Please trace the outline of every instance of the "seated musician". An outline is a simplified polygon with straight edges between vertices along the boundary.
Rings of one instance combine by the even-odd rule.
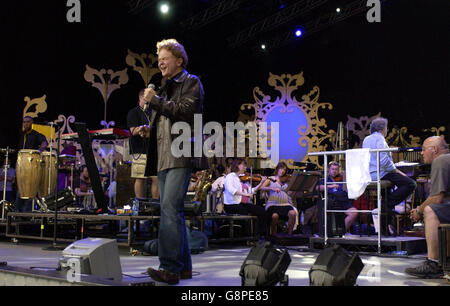
[[[91,204],[93,192],[86,164],[81,167],[80,173],[80,177],[78,186],[75,189],[75,195],[77,196],[77,200],[78,204],[82,205],[85,207],[92,205]]]
[[[258,217],[258,227],[260,236],[265,236],[266,232],[265,211],[263,207],[253,204],[252,201],[253,196],[260,188],[267,178],[263,177],[258,185],[253,188],[246,182],[242,182],[239,176],[244,175],[247,166],[245,160],[241,158],[236,158],[231,165],[231,172],[225,177],[224,184],[224,209],[227,214],[253,215]]]
[[[450,224],[450,152],[449,147],[443,137],[433,136],[426,139],[423,144],[421,153],[425,164],[431,164],[431,185],[430,194],[424,202],[418,207],[411,211],[411,219],[414,221],[424,220],[427,246],[427,259],[417,267],[405,269],[405,273],[421,278],[440,278],[443,273],[443,268],[439,264],[439,254],[438,227],[442,224]]]
[[[225,171],[222,176],[218,177],[212,184],[211,189],[212,192],[215,192],[218,200],[217,204],[216,209],[218,213],[222,213],[223,211],[223,195],[225,178],[231,171],[231,167],[234,159],[232,158],[227,158],[226,160],[226,164]]]
[[[188,186],[188,192],[195,192],[197,187],[200,182],[200,180],[202,176],[202,171],[196,171],[191,174],[191,178],[190,182]]]
[[[233,162],[233,159],[231,158],[229,159],[227,159],[225,171],[222,176],[218,177],[213,183],[211,189],[214,192],[219,192],[223,191],[225,178],[231,171],[231,167]]]
[[[298,226],[298,214],[297,209],[293,206],[293,202],[291,196],[294,194],[286,191],[288,184],[286,179],[287,166],[285,162],[280,162],[276,167],[274,175],[267,180],[260,189],[267,192],[267,200],[265,208],[266,210],[268,222],[270,223],[270,233],[274,236],[277,232],[279,218],[280,219],[288,222],[288,234],[292,235],[293,230]]]
[[[346,233],[350,233],[351,226],[355,221],[357,217],[356,207],[353,207],[352,202],[349,200],[345,185],[343,184],[337,184],[333,182],[340,182],[344,181],[344,174],[339,173],[339,166],[340,168],[339,162],[333,161],[329,163],[328,168],[327,186],[329,203],[334,200],[338,205],[338,210],[345,210],[345,225]],[[322,207],[324,207],[324,202],[323,200],[318,202],[320,206],[318,218],[322,221],[324,217]],[[322,193],[325,189],[324,179],[321,179],[318,188]]]
[[[393,214],[393,210],[398,204],[407,199],[410,194],[416,189],[416,182],[395,167],[391,154],[388,152],[380,152],[380,179],[390,181],[397,188],[388,194],[387,209],[389,215]],[[386,142],[385,138],[388,131],[388,120],[380,117],[375,119],[371,122],[370,129],[371,134],[364,139],[362,147],[370,149],[388,149],[389,147]],[[372,181],[377,181],[377,152],[371,153],[369,170],[371,175]],[[380,227],[384,229],[385,225]],[[385,220],[382,217],[382,222]]]

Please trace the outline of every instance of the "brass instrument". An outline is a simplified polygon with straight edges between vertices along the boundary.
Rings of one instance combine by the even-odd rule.
[[[211,189],[212,185],[212,177],[214,169],[214,167],[211,167],[210,169],[202,171],[202,174],[199,180],[200,180],[197,184],[195,190],[195,195],[193,199],[193,201],[199,201],[201,202],[205,200],[208,192]]]

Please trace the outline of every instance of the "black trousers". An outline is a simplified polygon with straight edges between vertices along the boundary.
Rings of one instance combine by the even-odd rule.
[[[397,205],[404,200],[415,190],[416,186],[416,182],[412,179],[406,176],[402,175],[398,173],[387,173],[381,180],[388,180],[398,188],[388,194],[388,201],[387,203],[389,211],[393,209]]]
[[[265,236],[267,232],[267,227],[265,215],[265,210],[263,207],[253,204],[244,204],[232,204],[231,205],[225,204],[224,207],[225,213],[229,214],[250,215],[258,217],[258,232],[260,236]]]

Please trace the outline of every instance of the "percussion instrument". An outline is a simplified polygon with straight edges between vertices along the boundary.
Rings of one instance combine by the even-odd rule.
[[[56,187],[57,175],[57,161],[55,152],[50,155],[50,152],[41,152],[41,161],[42,169],[39,186],[38,193],[39,197],[43,198],[52,193],[53,193]],[[48,189],[50,184],[50,190]],[[50,173],[49,171],[50,168]]]
[[[42,174],[43,169],[41,160],[41,156],[38,150],[23,149],[18,152],[16,171],[17,183],[19,194],[22,199],[33,199],[37,195]]]

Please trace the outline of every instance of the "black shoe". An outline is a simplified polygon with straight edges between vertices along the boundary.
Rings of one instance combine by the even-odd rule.
[[[439,263],[427,259],[420,265],[414,268],[409,268],[405,269],[405,273],[419,278],[430,279],[440,279],[443,274],[443,270]]]

